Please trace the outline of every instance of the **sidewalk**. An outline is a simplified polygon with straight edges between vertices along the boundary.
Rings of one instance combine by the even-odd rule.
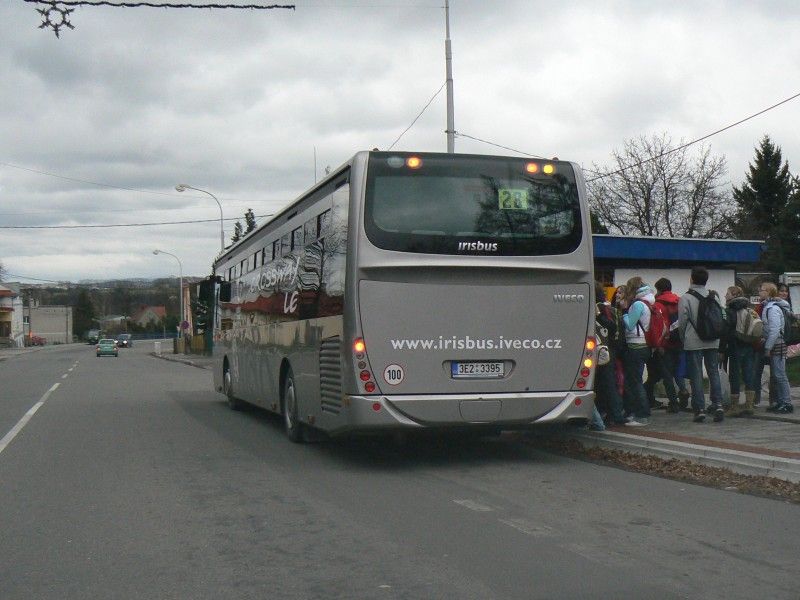
[[[754,417],[726,418],[722,423],[714,423],[710,416],[702,423],[694,423],[690,411],[671,415],[662,409],[654,409],[647,427],[612,427],[603,432],[580,430],[568,434],[586,446],[613,448],[629,452],[682,459],[706,465],[727,468],[740,474],[769,476],[800,483],[800,388],[792,388],[792,400],[796,411],[788,415],[776,415],[766,412],[766,400],[756,407]]]
[[[211,356],[190,354],[173,354],[170,347],[169,352],[163,352],[159,355],[154,351],[149,354],[155,357],[174,362],[178,362],[199,368],[211,370],[213,367],[213,360]]]

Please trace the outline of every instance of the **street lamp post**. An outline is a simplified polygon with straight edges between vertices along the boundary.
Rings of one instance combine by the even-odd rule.
[[[153,255],[163,254],[171,256],[178,262],[179,268],[180,287],[179,300],[180,312],[178,328],[179,328],[179,332],[182,332],[182,324],[184,319],[183,302],[183,285],[182,268],[182,264],[179,258],[174,254],[157,249],[153,249]]]
[[[210,196],[217,202],[220,212],[220,252],[224,252],[224,223],[223,212],[221,204],[217,197],[208,191],[185,184],[179,184],[175,186],[176,191],[181,192],[189,189],[202,192]]]

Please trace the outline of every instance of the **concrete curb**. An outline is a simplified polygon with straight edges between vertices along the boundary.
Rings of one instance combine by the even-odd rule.
[[[800,460],[706,446],[608,431],[599,432],[581,431],[568,433],[569,437],[578,440],[586,447],[598,447],[616,449],[632,453],[652,455],[664,458],[677,458],[708,466],[721,467],[745,475],[758,475],[778,478],[795,483],[800,483]]]
[[[206,370],[210,370],[213,368],[211,364],[206,364],[194,361],[190,358],[186,358],[182,355],[162,354],[157,354],[154,352],[149,352],[151,356],[172,362],[179,362],[187,365]]]

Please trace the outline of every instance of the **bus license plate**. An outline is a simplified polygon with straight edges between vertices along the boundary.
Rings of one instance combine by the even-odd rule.
[[[504,377],[504,362],[451,362],[451,374],[452,378],[499,378]]]

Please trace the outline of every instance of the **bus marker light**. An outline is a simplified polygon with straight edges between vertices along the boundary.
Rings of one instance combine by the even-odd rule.
[[[422,165],[422,161],[419,157],[411,156],[406,160],[406,164],[409,168],[414,169],[420,168]]]
[[[590,369],[585,368],[581,370],[581,377],[589,377],[590,373],[591,373]]]
[[[596,346],[596,340],[593,338],[588,338],[586,342],[586,349],[591,351],[592,349],[593,351]]]
[[[371,374],[370,372],[366,370],[362,370],[360,373],[360,379],[365,382],[369,381],[371,378]]]
[[[364,353],[365,351],[365,343],[363,339],[362,338],[358,338],[354,340],[354,342],[353,347],[355,352],[358,353]]]
[[[543,172],[546,174],[552,174],[556,171],[554,165],[550,164],[546,164],[543,168]]]
[[[373,411],[377,412],[381,410],[381,405],[379,402],[375,402],[372,406]]]
[[[371,381],[370,381],[365,384],[365,389],[367,393],[371,393],[375,391],[376,387],[375,384]],[[374,404],[373,407],[374,409]]]
[[[367,365],[365,364],[367,363],[362,360],[358,362],[358,365],[357,365],[359,369],[365,369]]]
[[[591,368],[593,365],[593,360],[590,358],[588,358],[584,360],[583,365],[587,368]]]
[[[536,163],[531,162],[526,165],[526,171],[530,173],[537,173],[539,170],[539,165]]]

